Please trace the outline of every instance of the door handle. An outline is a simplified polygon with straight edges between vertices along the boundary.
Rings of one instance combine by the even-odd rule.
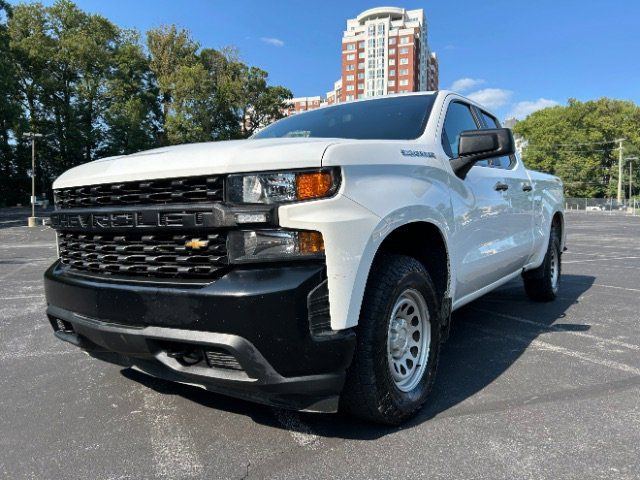
[[[532,186],[529,184],[524,183],[522,187],[522,191],[527,192],[533,191],[532,190]]]
[[[508,184],[498,181],[495,185],[494,188],[496,191],[504,191],[508,190],[509,187]]]

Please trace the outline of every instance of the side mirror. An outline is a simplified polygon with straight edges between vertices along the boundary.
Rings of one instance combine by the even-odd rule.
[[[478,161],[490,158],[512,155],[515,151],[515,143],[511,129],[505,128],[497,128],[495,129],[487,129],[463,131],[460,136],[458,154],[458,158],[451,160],[451,165],[455,173],[459,178],[464,179],[471,168]]]

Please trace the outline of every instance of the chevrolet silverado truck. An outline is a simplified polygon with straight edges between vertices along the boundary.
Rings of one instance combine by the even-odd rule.
[[[45,273],[47,314],[56,336],[99,358],[167,380],[199,386],[207,390],[283,408],[327,412],[343,410],[372,421],[396,425],[416,413],[426,401],[434,381],[440,346],[448,336],[452,311],[521,275],[527,295],[534,301],[553,301],[558,291],[565,238],[562,182],[554,176],[527,170],[514,150],[513,135],[484,107],[452,92],[440,91],[374,98],[326,107],[276,121],[249,139],[173,146],[85,163],[64,173],[54,183],[55,208],[50,221],[57,234],[59,258]]]

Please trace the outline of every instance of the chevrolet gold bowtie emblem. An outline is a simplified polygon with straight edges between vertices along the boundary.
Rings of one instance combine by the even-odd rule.
[[[186,241],[185,246],[186,248],[190,248],[195,250],[207,247],[209,243],[209,241],[207,240],[203,240],[196,238]]]

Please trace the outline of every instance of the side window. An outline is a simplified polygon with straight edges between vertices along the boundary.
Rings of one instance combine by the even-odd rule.
[[[474,130],[479,129],[468,105],[458,102],[450,102],[445,119],[442,136],[442,144],[445,151],[451,158],[457,157],[460,136],[461,132],[468,130]]]
[[[499,157],[490,159],[489,162],[490,166],[494,168],[509,169],[512,164],[512,159],[508,156]],[[485,112],[480,110],[480,115],[485,126],[484,128],[501,128],[499,121],[492,116]]]

